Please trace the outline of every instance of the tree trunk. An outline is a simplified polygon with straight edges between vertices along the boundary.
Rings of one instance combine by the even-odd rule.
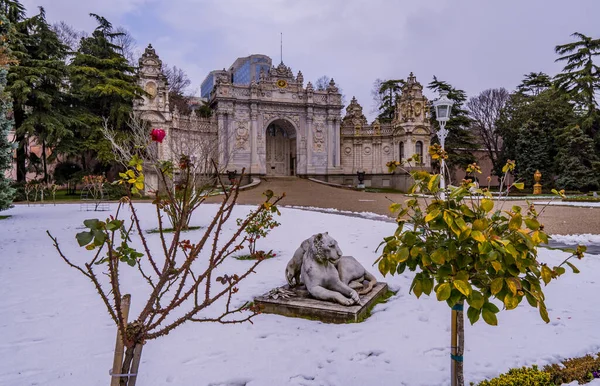
[[[112,370],[111,386],[117,386],[121,385],[120,380],[128,378],[125,378],[114,376],[116,374],[126,374],[122,370],[122,365],[124,361],[123,357],[124,341],[118,326],[117,327],[117,333],[115,347],[115,351]],[[121,304],[121,312],[125,326],[127,323],[131,299],[131,295],[127,294],[122,297]]]
[[[46,151],[46,147],[45,140],[42,140],[42,156],[43,162],[44,178],[44,182],[47,183],[48,183],[47,161]]]
[[[26,167],[26,157],[27,159],[25,144],[25,136],[19,135],[15,137],[15,142],[17,145],[16,160],[17,182],[26,182],[26,176],[27,172]]]
[[[464,305],[464,301],[462,301],[452,308],[451,331],[451,386],[464,386],[464,370],[463,365],[464,343],[464,313],[463,309]]]

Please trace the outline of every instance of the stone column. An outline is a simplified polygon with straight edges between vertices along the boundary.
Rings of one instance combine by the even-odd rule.
[[[327,124],[326,128],[327,160],[327,170],[329,171],[334,166],[333,163],[334,147],[335,139],[334,126],[335,128],[334,122],[334,118],[329,116],[328,116],[326,122]]]
[[[227,122],[226,113],[221,111],[217,111],[217,124],[218,129],[217,133],[218,137],[219,164],[219,168],[224,168],[226,167],[229,143],[228,139],[229,131],[227,126]]]
[[[258,113],[255,107],[250,111],[250,149],[251,153],[250,166],[249,174],[259,174],[259,170],[258,149],[258,133],[260,129],[258,122]]]
[[[313,173],[314,171],[314,167],[312,159],[313,151],[313,119],[312,108],[309,108],[309,111],[306,117],[306,161],[307,163],[306,174]]]

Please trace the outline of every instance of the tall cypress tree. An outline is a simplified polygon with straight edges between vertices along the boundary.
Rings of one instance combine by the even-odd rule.
[[[130,66],[127,59],[122,55],[120,47],[112,41],[122,34],[114,31],[111,23],[101,16],[90,14],[99,23],[92,35],[81,40],[79,48],[69,66],[70,70],[70,81],[72,88],[72,93],[81,125],[78,131],[78,137],[83,144],[81,150],[82,161],[84,168],[90,168],[86,161],[90,155],[96,154],[99,160],[107,163],[113,160],[113,153],[109,144],[104,138],[100,130],[105,119],[111,127],[124,133],[127,131],[127,121],[131,113],[134,100],[139,97],[145,92],[137,85],[134,67]]]
[[[14,196],[14,189],[11,188],[10,181],[5,175],[5,171],[10,170],[12,166],[12,145],[9,141],[8,135],[13,126],[13,121],[9,116],[12,105],[10,96],[5,90],[7,82],[8,66],[12,61],[8,44],[8,38],[11,28],[11,24],[8,18],[4,14],[0,14],[0,211],[9,208]]]
[[[436,93],[443,91],[448,91],[448,98],[454,102],[451,112],[450,118],[446,124],[448,135],[445,142],[445,149],[448,154],[448,165],[450,169],[459,167],[464,169],[470,164],[477,160],[471,153],[478,147],[475,139],[469,129],[471,122],[467,110],[463,107],[467,99],[466,93],[463,90],[457,89],[445,81],[440,81],[434,76],[433,81],[429,83],[428,88]],[[439,123],[437,122],[435,109],[431,107],[431,123],[437,133],[439,129]]]

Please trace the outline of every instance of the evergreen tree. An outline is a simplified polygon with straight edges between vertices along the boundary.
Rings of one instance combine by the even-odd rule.
[[[468,115],[468,111],[463,107],[467,99],[466,93],[462,90],[455,88],[446,82],[438,80],[434,75],[433,81],[429,83],[428,88],[437,94],[441,91],[448,91],[448,96],[454,103],[451,110],[451,115],[445,127],[448,131],[448,135],[445,142],[445,149],[448,154],[448,166],[451,170],[458,167],[464,170],[470,164],[476,161],[476,159],[471,152],[478,148],[476,141],[469,129],[471,124],[471,120]],[[435,110],[432,105],[431,112],[431,123],[437,133],[439,129],[439,123],[437,122]],[[434,141],[439,142],[436,135]]]
[[[383,81],[380,83],[378,92],[381,103],[378,108],[379,112],[378,118],[381,123],[392,122],[396,114],[396,100],[400,97],[402,88],[406,82],[402,79],[392,79]]]
[[[64,138],[72,136],[71,132],[68,128],[71,121],[68,115],[65,103],[66,77],[66,68],[64,61],[67,51],[67,46],[63,45],[46,20],[44,8],[40,8],[39,14],[25,21],[19,46],[20,59],[18,65],[12,67],[9,76],[9,88],[14,100],[16,132],[18,137],[22,138],[19,146],[24,147],[34,138],[42,147],[41,159],[44,176],[44,181],[48,181],[47,156],[47,151],[56,149]]]
[[[0,0],[0,12],[7,17],[12,27],[8,36],[8,47],[11,51],[11,55],[16,59],[17,63],[21,60],[24,54],[21,42],[22,38],[26,36],[27,28],[27,24],[25,21],[25,7],[17,0]],[[24,135],[15,135],[16,151],[16,163],[17,181],[24,181],[26,173],[26,150],[27,148]],[[13,114],[17,114],[20,112],[13,110]],[[10,86],[10,80],[7,85]]]
[[[517,87],[517,92],[523,95],[532,96],[537,96],[542,92],[548,89],[552,86],[552,81],[550,77],[546,74],[542,72],[536,73],[532,72],[524,76],[526,77],[524,79]]]
[[[12,103],[9,95],[5,90],[7,82],[8,66],[12,61],[10,54],[10,50],[7,43],[11,27],[10,21],[4,14],[0,14],[0,210],[4,210],[10,207],[13,199],[15,191],[10,185],[11,181],[5,176],[5,172],[11,169],[12,165],[12,145],[9,141],[9,132],[13,126],[13,121],[9,117]]]
[[[555,50],[557,54],[563,55],[555,60],[566,62],[566,64],[562,71],[555,78],[557,86],[562,90],[568,93],[571,97],[582,109],[585,113],[582,117],[581,123],[583,128],[589,136],[593,138],[600,130],[600,117],[598,113],[598,104],[596,100],[596,93],[600,91],[600,66],[596,65],[593,60],[595,56],[600,55],[600,39],[594,39],[580,33],[576,32],[571,35],[579,40],[574,42],[556,46]]]
[[[502,148],[499,165],[505,164],[508,159],[517,160],[516,176],[528,185],[530,184],[535,170],[539,169],[542,174],[542,184],[547,187],[554,187],[554,178],[557,174],[554,161],[558,150],[554,137],[556,130],[572,124],[577,120],[568,96],[556,88],[550,88],[538,94],[518,92],[511,94],[509,100],[501,112],[497,125],[497,129],[503,140]]]
[[[534,183],[534,173],[538,170],[541,172],[544,179],[544,187],[553,187],[553,183],[554,167],[553,162],[556,151],[554,147],[554,137],[548,133],[546,129],[542,127],[536,122],[530,120],[518,129],[515,147],[515,154],[514,159],[516,162],[515,176],[528,187],[532,187]]]
[[[558,177],[556,184],[559,188],[567,190],[580,190],[585,191],[594,190],[598,190],[600,183],[600,158],[594,153],[594,144],[591,138],[577,125],[573,125],[557,130],[556,137],[558,148],[558,153],[556,157],[556,165]]]
[[[102,17],[94,14],[89,14],[98,21],[98,26],[90,36],[82,39],[78,50],[75,54],[70,65],[70,78],[74,106],[80,123],[76,140],[71,150],[75,153],[78,149],[81,156],[84,169],[88,166],[86,161],[90,155],[96,154],[99,160],[106,163],[113,160],[113,153],[110,146],[101,133],[100,129],[105,119],[107,124],[124,134],[127,130],[126,124],[132,110],[134,100],[140,97],[144,92],[137,84],[134,69],[123,55],[119,46],[113,43],[114,39],[123,33],[113,31],[112,24]]]

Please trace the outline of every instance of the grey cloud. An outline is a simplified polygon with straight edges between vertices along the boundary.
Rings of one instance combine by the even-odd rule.
[[[571,32],[578,31],[596,37],[600,36],[600,26],[592,15],[600,15],[600,2],[593,0],[564,1],[554,0],[453,1],[449,0],[422,1],[358,0],[160,0],[112,0],[96,1],[68,0],[37,0],[47,8],[49,17],[64,20],[77,26],[91,12],[103,13],[120,21],[133,12],[143,15],[144,22],[169,27],[158,32],[154,44],[162,59],[187,70],[196,88],[209,70],[229,66],[235,58],[252,53],[266,53],[279,62],[279,33],[284,32],[284,62],[296,72],[301,69],[306,79],[313,81],[325,74],[335,79],[350,99],[354,94],[367,112],[371,109],[370,89],[375,78],[404,78],[412,71],[425,86],[434,74],[473,95],[486,88],[503,86],[513,90],[524,74],[533,71],[544,71],[554,75],[561,67],[554,63],[554,45],[569,41]],[[150,37],[136,34],[137,25],[125,25],[144,46]],[[29,9],[36,0],[26,0]]]

